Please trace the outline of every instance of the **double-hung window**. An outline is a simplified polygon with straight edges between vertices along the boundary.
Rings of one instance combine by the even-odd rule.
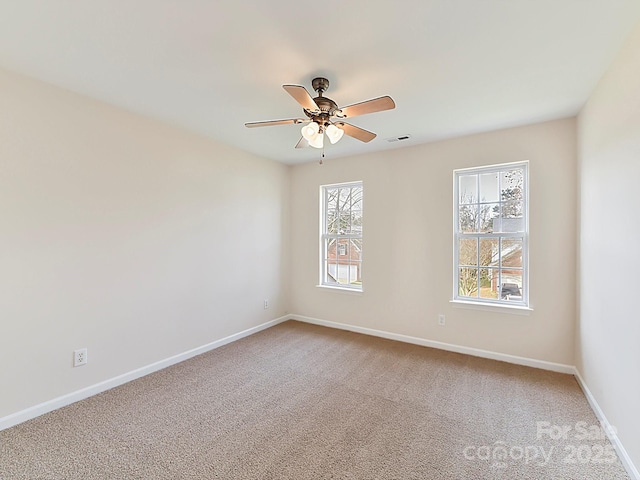
[[[321,237],[320,241],[321,257],[321,285],[362,291],[362,231],[363,209],[363,182],[353,182],[344,184],[321,186]]]
[[[458,170],[454,170],[454,235],[455,239],[454,256],[454,300],[524,306],[528,306],[529,293],[528,286],[528,161],[487,167]]]

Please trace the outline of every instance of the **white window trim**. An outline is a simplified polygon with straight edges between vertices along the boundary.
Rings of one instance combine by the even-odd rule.
[[[453,203],[454,207],[453,230],[453,283],[452,287],[453,295],[451,302],[464,308],[483,307],[491,307],[499,309],[493,311],[502,311],[507,308],[524,312],[531,311],[530,300],[529,265],[529,160],[515,162],[458,169],[453,170]],[[459,220],[459,184],[458,177],[462,175],[497,172],[514,168],[523,166],[524,176],[525,194],[523,200],[523,209],[525,220],[525,232],[508,232],[492,234],[473,235],[473,238],[507,238],[512,237],[522,238],[523,246],[523,271],[522,288],[523,298],[521,302],[507,301],[499,299],[476,298],[459,296],[458,273],[459,266],[458,241],[464,235],[458,232]]]
[[[326,204],[327,198],[325,194],[325,189],[330,188],[350,188],[356,186],[362,186],[363,206],[364,208],[364,182],[361,180],[354,181],[332,184],[321,185],[319,191],[320,199],[319,204],[320,208],[319,245],[319,280],[318,287],[330,290],[354,293],[362,293],[364,290],[363,284],[359,285],[335,284],[324,283],[326,271],[326,264],[324,260],[325,253],[324,250],[324,243],[325,237],[330,236],[325,234],[326,224],[326,214],[327,206]],[[351,239],[362,239],[364,235],[340,235],[340,238]],[[363,268],[364,262],[361,253],[360,268],[360,275],[363,276]]]
[[[364,288],[358,289],[347,287],[342,286],[338,286],[318,284],[316,287],[329,291],[334,291],[338,292],[342,294],[356,295],[360,295],[364,292]]]
[[[534,309],[530,306],[526,306],[519,304],[490,303],[465,300],[449,300],[452,307],[457,308],[475,310],[481,310],[499,313],[504,313],[522,315],[529,315]]]

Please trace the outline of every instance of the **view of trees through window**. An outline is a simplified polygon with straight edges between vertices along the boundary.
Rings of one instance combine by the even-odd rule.
[[[362,230],[363,208],[363,188],[361,182],[347,184],[322,187],[323,197],[323,216],[322,253],[323,270],[322,275],[322,285],[334,285],[357,289],[362,289]]]
[[[456,232],[457,264],[457,291],[455,296],[487,300],[515,302],[523,302],[525,285],[526,225],[526,164],[508,166],[457,172]]]

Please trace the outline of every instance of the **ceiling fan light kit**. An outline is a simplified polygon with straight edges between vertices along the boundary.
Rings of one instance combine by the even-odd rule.
[[[392,98],[388,96],[384,96],[339,108],[336,102],[322,94],[329,88],[329,81],[322,77],[312,79],[312,86],[319,96],[312,98],[304,86],[298,85],[286,84],[282,87],[302,106],[303,112],[307,118],[298,118],[244,123],[249,128],[289,124],[301,124],[307,122],[301,129],[302,138],[296,143],[296,148],[302,148],[308,146],[320,149],[324,147],[324,134],[328,138],[331,144],[335,144],[346,134],[351,137],[366,143],[374,139],[376,134],[342,121],[343,119],[395,108],[395,104]]]

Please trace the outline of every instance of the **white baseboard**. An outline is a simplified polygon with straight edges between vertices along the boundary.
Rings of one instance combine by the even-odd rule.
[[[640,480],[640,473],[632,461],[610,423],[586,384],[578,369],[574,368],[574,375],[585,395],[591,407],[601,424],[618,455],[625,469],[632,480]]]
[[[307,323],[345,330],[388,339],[454,352],[479,357],[501,361],[514,364],[532,367],[561,373],[574,374],[575,370],[574,366],[550,362],[494,352],[415,337],[362,327],[328,321],[299,315],[290,315],[291,319],[301,321]]]
[[[233,342],[288,320],[291,318],[287,315],[273,320],[193,349],[143,367],[56,398],[4,417],[0,418],[0,431],[11,427],[49,412],[71,404],[97,394],[144,376]]]

